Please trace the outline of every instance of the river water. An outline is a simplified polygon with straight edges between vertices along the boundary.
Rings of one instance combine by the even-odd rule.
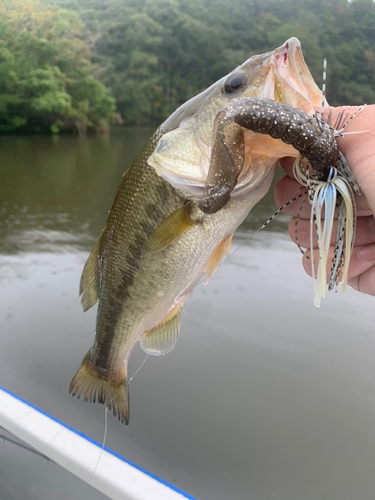
[[[373,500],[375,492],[375,364],[374,299],[347,289],[344,295],[331,293],[318,310],[313,305],[312,283],[302,269],[299,251],[287,237],[288,218],[283,215],[260,233],[254,232],[275,209],[271,192],[249,215],[235,236],[232,250],[239,248],[224,263],[206,287],[199,286],[186,302],[181,335],[174,351],[163,358],[149,357],[130,385],[131,421],[127,429],[110,416],[106,445],[201,500],[255,499],[263,500]],[[96,307],[84,314],[77,293],[82,267],[104,224],[122,173],[149,137],[151,129],[119,129],[110,136],[86,137],[0,137],[0,384],[100,442],[104,433],[104,407],[83,403],[67,394],[70,381],[94,338]],[[6,485],[14,479],[0,468],[0,499],[8,500]],[[130,374],[135,372],[145,357],[138,347],[131,356]],[[0,443],[0,462],[6,460],[4,448]]]

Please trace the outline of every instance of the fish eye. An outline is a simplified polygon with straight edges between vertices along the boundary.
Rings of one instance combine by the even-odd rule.
[[[245,75],[241,73],[236,73],[234,74],[229,76],[224,85],[224,92],[228,94],[235,92],[246,87],[248,83],[247,79]]]

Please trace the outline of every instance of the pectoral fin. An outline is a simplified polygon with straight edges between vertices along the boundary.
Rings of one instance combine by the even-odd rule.
[[[85,264],[81,277],[80,284],[79,295],[82,295],[81,301],[83,308],[84,312],[91,308],[98,300],[97,287],[96,283],[97,277],[97,262],[100,243],[100,237],[92,249],[92,250]]]
[[[181,322],[181,314],[183,303],[174,308],[162,322],[150,331],[145,333],[142,337],[140,341],[141,348],[148,354],[160,356],[168,353],[172,351],[178,339]]]
[[[225,238],[222,241],[218,246],[212,256],[205,270],[204,285],[206,285],[209,281],[218,268],[222,260],[228,253],[230,249],[231,245],[232,237],[234,235],[230,235]]]
[[[142,250],[141,255],[142,257],[146,255],[155,253],[164,249],[173,243],[183,235],[188,230],[193,226],[200,222],[197,220],[192,220],[190,216],[190,204],[188,203],[171,214],[159,225],[147,240]]]

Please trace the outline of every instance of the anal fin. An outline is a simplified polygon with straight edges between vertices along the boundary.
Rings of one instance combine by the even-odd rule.
[[[209,281],[218,268],[222,260],[228,253],[230,249],[233,235],[229,235],[221,241],[221,242],[217,247],[212,256],[207,266],[206,265],[204,280],[204,285],[206,285]]]
[[[170,312],[164,320],[151,330],[145,333],[140,340],[141,347],[147,354],[159,356],[164,355],[173,350],[178,339],[181,323],[181,315],[183,304],[180,304]]]

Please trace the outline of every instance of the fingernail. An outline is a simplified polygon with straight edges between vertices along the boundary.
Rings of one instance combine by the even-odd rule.
[[[364,245],[358,252],[358,257],[361,261],[366,262],[375,261],[375,245],[373,244],[367,244],[369,245]]]

